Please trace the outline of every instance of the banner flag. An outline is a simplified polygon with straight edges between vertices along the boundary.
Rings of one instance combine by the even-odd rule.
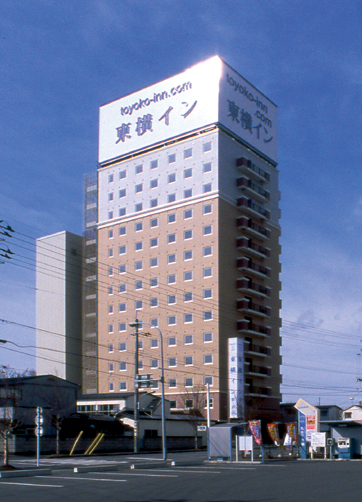
[[[278,427],[277,423],[269,423],[271,424],[267,424],[268,433],[276,446],[280,446],[280,440]]]
[[[261,445],[262,443],[261,428],[261,421],[259,420],[255,420],[253,421],[249,421],[249,426],[254,438],[258,445]]]

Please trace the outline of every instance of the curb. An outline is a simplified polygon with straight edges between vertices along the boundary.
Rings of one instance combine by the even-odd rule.
[[[204,465],[206,461],[202,460],[189,461],[185,460],[184,461],[180,460],[182,461],[171,461],[171,465],[172,467],[179,466],[195,466]]]
[[[96,472],[111,471],[116,471],[120,468],[120,464],[112,464],[112,465],[92,466],[82,466],[74,467],[73,470],[74,473]]]
[[[38,469],[26,470],[22,470],[18,470],[4,471],[0,471],[0,478],[4,478],[23,477],[28,477],[42,475],[51,475],[52,471],[51,469]]]
[[[149,461],[151,462],[145,463],[143,463],[131,464],[130,469],[149,469],[161,467],[166,467],[169,465],[167,461],[160,461],[156,463]]]

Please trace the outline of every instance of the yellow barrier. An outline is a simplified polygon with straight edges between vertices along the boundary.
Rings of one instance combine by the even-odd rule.
[[[72,455],[77,444],[83,433],[83,431],[81,431],[77,437],[69,454],[70,455]]]

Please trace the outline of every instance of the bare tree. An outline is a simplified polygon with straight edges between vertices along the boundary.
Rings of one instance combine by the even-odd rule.
[[[204,414],[206,393],[203,385],[199,385],[191,388],[185,387],[184,391],[182,395],[183,403],[184,408],[185,406],[185,418],[189,421],[192,426],[194,430],[194,445],[195,449],[198,449],[198,436],[197,434],[200,423],[204,417],[203,412]]]

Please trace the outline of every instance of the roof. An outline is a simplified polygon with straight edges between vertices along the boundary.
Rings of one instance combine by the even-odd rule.
[[[57,381],[59,384],[63,384],[64,386],[73,387],[79,390],[80,386],[79,385],[64,379],[58,377],[53,375],[38,375],[34,376],[30,376],[7,378],[0,378],[0,386],[7,385],[7,386],[12,385],[37,384],[41,381],[45,380],[49,382]]]

